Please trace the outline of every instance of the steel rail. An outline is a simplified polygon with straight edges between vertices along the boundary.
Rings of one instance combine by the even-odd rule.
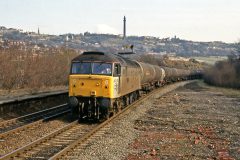
[[[0,127],[3,127],[10,124],[14,123],[18,121],[22,121],[32,116],[39,115],[43,114],[43,113],[47,112],[60,108],[67,106],[67,104],[64,104],[60,105],[47,109],[32,113],[22,116],[8,120],[1,122],[0,123]]]
[[[1,158],[0,156],[0,160],[10,159],[15,157],[19,155],[25,151],[26,151],[39,144],[42,143],[47,140],[67,130],[77,124],[78,124],[78,121],[75,121],[71,123],[66,126],[63,127],[58,130],[51,133],[37,140],[22,147],[14,151],[2,156]]]
[[[62,115],[68,113],[72,111],[70,109],[66,109],[62,111],[61,112],[46,116],[44,115],[41,116],[42,119],[36,121],[30,122],[29,123],[18,127],[7,131],[2,133],[0,133],[0,137],[1,139],[7,136],[8,135],[24,130],[25,130],[33,126],[37,126],[36,125],[41,123],[47,120],[49,120]],[[55,109],[57,108],[55,107],[54,107]]]

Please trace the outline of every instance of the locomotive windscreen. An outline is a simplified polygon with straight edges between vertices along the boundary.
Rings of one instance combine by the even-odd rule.
[[[71,75],[72,74],[88,74],[105,75],[112,75],[112,65],[111,63],[107,63],[93,62],[94,63],[88,62],[76,62],[72,63]]]
[[[77,62],[73,63],[72,62],[72,66],[71,73],[74,74],[91,74],[91,63],[85,62],[81,63]]]

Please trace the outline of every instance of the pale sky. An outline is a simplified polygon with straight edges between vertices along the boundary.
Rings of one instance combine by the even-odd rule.
[[[127,35],[148,36],[153,36],[163,38],[176,36],[182,39],[198,41],[213,41],[236,42],[240,39],[240,0],[0,0],[0,26],[3,26],[37,32],[38,26],[41,33],[53,34],[76,33],[83,33],[87,31],[94,33],[99,33],[122,34],[123,20],[124,14],[127,19]]]

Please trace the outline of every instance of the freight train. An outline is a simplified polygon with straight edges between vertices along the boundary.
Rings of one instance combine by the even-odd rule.
[[[104,119],[116,113],[139,98],[143,92],[148,92],[167,83],[182,80],[187,80],[199,77],[199,73],[188,70],[183,70],[174,68],[162,67],[128,59],[118,54],[107,53],[103,52],[85,52],[72,60],[71,67],[71,71],[69,77],[69,104],[72,109],[72,115],[78,117],[80,121],[83,119]]]

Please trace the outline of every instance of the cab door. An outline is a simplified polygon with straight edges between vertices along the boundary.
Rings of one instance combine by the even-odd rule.
[[[113,74],[114,80],[114,88],[113,86],[114,90],[114,95],[116,96],[120,96],[121,90],[121,65],[119,63],[115,63],[114,66],[114,70]]]

